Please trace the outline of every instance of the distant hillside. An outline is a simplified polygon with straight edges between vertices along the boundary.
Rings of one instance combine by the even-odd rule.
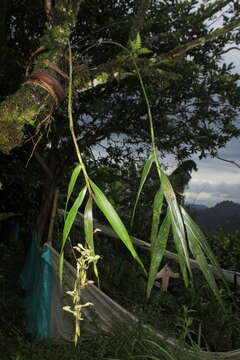
[[[195,212],[194,216],[197,222],[204,230],[209,231],[214,231],[220,228],[229,231],[237,229],[240,229],[240,204],[229,201],[222,201],[213,207],[204,209],[200,209],[194,208]]]
[[[201,204],[188,204],[188,207],[191,209],[199,211],[208,209],[209,208],[205,205]]]

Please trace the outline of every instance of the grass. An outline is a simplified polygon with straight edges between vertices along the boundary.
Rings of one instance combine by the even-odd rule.
[[[139,358],[143,359],[168,360],[187,359],[186,355],[182,355],[181,358],[173,353],[171,353],[156,342],[147,339],[143,342],[135,338],[131,338],[131,344],[126,342],[126,337],[122,338],[122,342],[120,342],[119,336],[99,336],[93,339],[81,340],[79,345],[75,348],[73,344],[57,344],[45,342],[35,343],[26,342],[24,339],[19,339],[18,344],[11,350],[9,350],[8,354],[5,353],[1,359],[16,360],[56,360],[60,358],[66,360],[92,359],[101,360],[130,360]]]
[[[32,342],[23,336],[15,336],[10,345],[8,341],[8,351],[0,358],[3,360],[56,360],[60,358],[66,360],[77,360],[82,359],[91,360],[131,360],[135,359],[176,360],[186,360],[191,359],[185,353],[177,352],[169,349],[157,339],[149,334],[141,332],[136,328],[126,332],[119,331],[110,335],[104,334],[100,334],[95,337],[87,338],[82,338],[76,347],[72,344],[48,342],[47,341],[37,342]],[[195,355],[191,358],[198,359]]]

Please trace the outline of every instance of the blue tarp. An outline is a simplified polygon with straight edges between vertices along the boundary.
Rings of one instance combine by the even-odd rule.
[[[20,285],[25,290],[26,296],[23,302],[23,306],[25,314],[25,323],[26,329],[32,336],[32,338],[37,340],[49,338],[50,334],[51,306],[53,282],[53,273],[51,253],[48,248],[41,248],[37,240],[36,232],[35,234],[34,232],[32,241],[23,270],[20,276]]]

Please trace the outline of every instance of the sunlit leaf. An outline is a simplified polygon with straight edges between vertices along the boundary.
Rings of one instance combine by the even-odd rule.
[[[166,248],[167,240],[169,235],[171,224],[170,212],[168,210],[164,220],[161,225],[155,241],[151,244],[151,261],[148,278],[147,289],[147,298],[149,298],[151,293],[152,288],[155,280],[158,269],[163,257]]]
[[[84,224],[85,238],[89,248],[91,251],[91,255],[94,255],[94,251],[93,232],[93,222],[92,207],[93,205],[92,200],[92,196],[90,195],[85,208],[84,215]]]
[[[138,255],[137,254],[130,237],[124,225],[121,220],[116,211],[103,193],[97,186],[98,185],[94,184],[91,180],[91,185],[93,192],[93,196],[96,203],[99,208],[103,213],[113,229],[128,249],[131,253],[134,258],[136,259],[143,269],[145,273],[146,273],[145,269]]]
[[[152,224],[151,231],[151,236],[150,240],[152,245],[150,249],[154,248],[154,242],[156,238],[157,235],[160,222],[160,218],[163,201],[163,193],[162,186],[157,192],[154,199],[153,208]]]
[[[174,191],[168,178],[163,171],[162,173],[161,179],[162,181],[163,191],[170,211],[172,227],[174,241],[179,258],[179,262],[181,269],[182,274],[186,287],[189,282],[189,275],[192,276],[191,268],[190,265],[188,247],[182,215],[179,208]]]
[[[181,210],[186,228],[191,228],[191,230],[199,243],[206,256],[209,260],[211,264],[215,266],[219,276],[225,284],[227,287],[227,283],[224,276],[220,265],[216,257],[213,253],[211,248],[208,243],[205,237],[205,236],[200,228],[194,221],[187,213],[183,207],[181,207]]]
[[[147,54],[152,53],[152,51],[150,49],[146,48],[141,48],[136,51],[138,55]]]
[[[85,238],[89,248],[91,252],[91,256],[95,256],[94,242],[93,235],[93,212],[92,214],[93,209],[93,205],[92,196],[90,195],[85,208],[84,215],[84,224]],[[99,280],[97,267],[95,261],[93,265],[94,269],[94,272],[97,278]]]
[[[65,207],[65,211],[67,210],[68,202],[73,192],[76,182],[81,170],[81,164],[77,165],[73,171],[69,182],[67,194],[67,198]]]
[[[134,40],[130,41],[130,48],[133,52],[140,49],[142,44],[141,38],[139,33],[138,32]]]
[[[143,172],[141,178],[139,187],[135,203],[132,216],[131,223],[131,228],[134,220],[136,209],[139,199],[141,192],[147,177],[151,168],[154,158],[154,153],[151,153],[144,166]]]
[[[63,233],[63,237],[61,246],[60,261],[59,265],[60,269],[59,271],[60,277],[60,281],[62,282],[63,261],[64,259],[64,248],[75,219],[78,211],[85,197],[86,191],[87,191],[87,187],[85,185],[84,187],[80,192],[74,203],[71,208],[67,215],[64,225]]]

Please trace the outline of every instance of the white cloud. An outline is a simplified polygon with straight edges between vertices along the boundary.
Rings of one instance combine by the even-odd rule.
[[[235,183],[230,181],[232,177],[228,175],[229,182],[218,182],[219,179],[215,176],[215,181],[197,181],[195,180],[191,182],[188,190],[185,194],[187,202],[203,204],[210,206],[212,206],[217,203],[225,200],[229,200],[240,203],[240,183],[239,181]],[[240,170],[237,178],[240,180]],[[224,177],[222,176],[220,178],[221,179]]]
[[[237,202],[240,202],[240,169],[233,164],[214,158],[209,158],[200,160],[194,155],[193,160],[197,162],[198,171],[192,173],[192,179],[189,185],[189,189],[185,193],[187,202],[201,203],[210,206],[224,200],[229,200]],[[234,161],[240,164],[240,139],[233,139],[219,152],[219,156],[226,159]]]

